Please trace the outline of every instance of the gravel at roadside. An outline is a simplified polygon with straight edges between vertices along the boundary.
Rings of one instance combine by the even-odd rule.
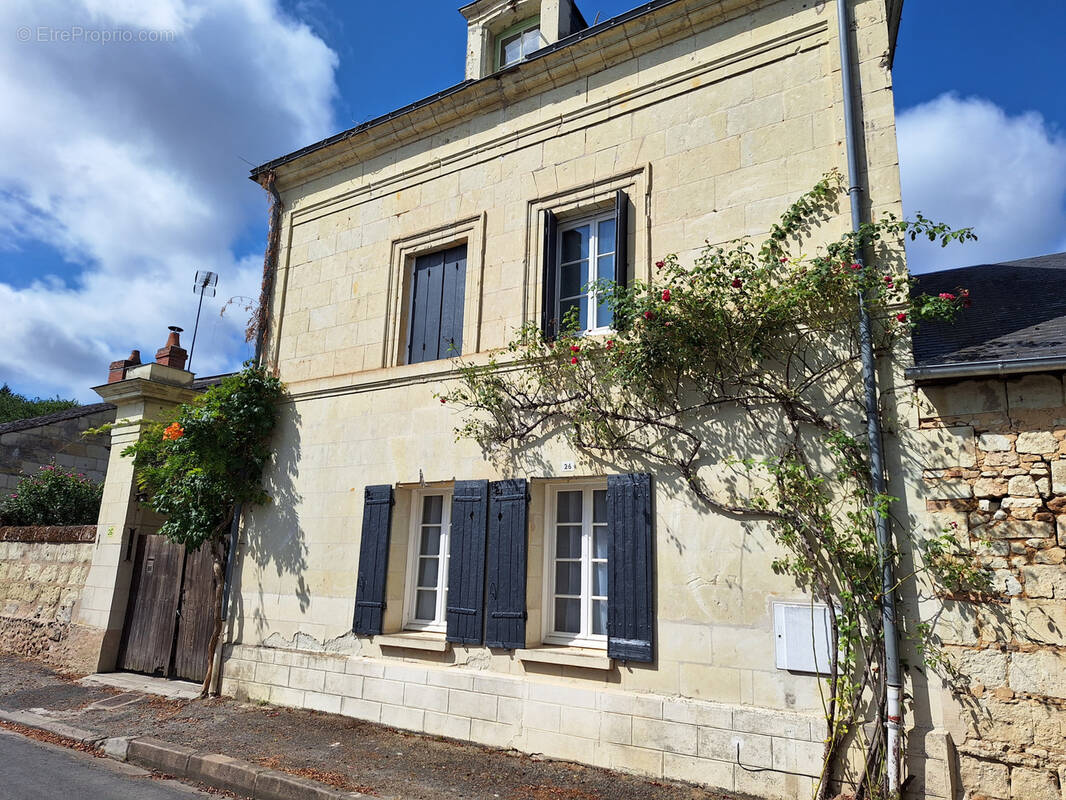
[[[650,780],[586,766],[539,759],[526,755],[402,731],[337,715],[243,703],[225,699],[182,701],[78,683],[77,676],[62,674],[40,664],[0,654],[0,709],[31,710],[107,737],[148,736],[200,750],[237,757],[256,764],[323,782],[335,788],[399,800],[724,800],[727,796],[679,783]]]

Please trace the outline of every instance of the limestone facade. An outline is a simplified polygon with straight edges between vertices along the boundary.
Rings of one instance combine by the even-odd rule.
[[[937,526],[952,531],[976,561],[991,571],[993,588],[989,596],[945,598],[944,610],[931,619],[945,650],[961,672],[965,690],[956,697],[943,690],[944,723],[958,750],[960,791],[965,798],[1060,800],[1066,790],[1066,457],[1066,403],[1060,374],[1033,374],[1004,379],[978,379],[927,386],[918,394],[922,429],[950,445],[934,448],[940,457],[928,462],[924,473],[928,505]]]
[[[824,733],[819,679],[776,668],[773,601],[810,599],[770,568],[777,551],[764,531],[701,511],[669,475],[655,475],[655,659],[651,664],[612,661],[601,649],[545,646],[545,534],[550,492],[560,485],[636,470],[633,464],[591,464],[554,437],[510,465],[494,462],[452,430],[462,420],[433,397],[458,375],[456,360],[404,363],[412,263],[419,255],[465,243],[467,255],[462,355],[467,364],[483,362],[541,309],[542,218],[549,209],[563,218],[604,208],[621,188],[629,198],[630,274],[650,281],[656,260],[670,252],[689,259],[705,244],[765,233],[790,202],[832,168],[845,169],[842,87],[833,3],[678,0],[364,129],[358,129],[290,161],[271,164],[283,202],[281,244],[265,360],[289,387],[268,486],[275,500],[245,516],[222,690],[229,694],[337,712],[401,727],[771,797],[809,797]],[[458,479],[529,480],[526,647],[508,651],[447,643],[442,634],[404,631],[415,500],[424,488],[448,489]],[[871,213],[901,212],[884,0],[863,0],[852,5],[862,91],[865,184]],[[394,486],[383,635],[359,637],[352,632],[365,486]],[[944,753],[926,752],[926,797],[947,797]],[[718,448],[723,460],[743,445],[744,419],[739,415],[720,422],[737,436]],[[818,235],[833,239],[850,224],[844,208]]]

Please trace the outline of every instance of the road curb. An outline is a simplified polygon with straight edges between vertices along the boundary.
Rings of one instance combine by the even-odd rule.
[[[361,793],[336,790],[320,783],[221,754],[212,754],[148,737],[108,737],[68,725],[28,711],[0,711],[0,720],[43,731],[100,749],[108,757],[177,777],[246,795],[254,800],[350,800],[368,797]]]

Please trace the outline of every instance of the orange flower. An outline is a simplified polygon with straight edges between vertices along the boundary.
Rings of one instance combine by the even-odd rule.
[[[164,430],[162,438],[167,441],[171,441],[176,440],[182,437],[184,433],[184,428],[177,422],[172,423]]]

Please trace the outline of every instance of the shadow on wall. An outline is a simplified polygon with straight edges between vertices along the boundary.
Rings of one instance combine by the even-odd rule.
[[[276,432],[273,465],[265,471],[266,488],[271,497],[270,503],[247,514],[241,538],[242,558],[251,558],[256,564],[258,602],[253,614],[256,636],[261,640],[267,628],[268,621],[263,613],[264,599],[263,575],[272,568],[278,577],[288,574],[295,577],[295,594],[301,611],[305,611],[311,601],[305,577],[307,567],[307,548],[297,509],[302,498],[295,488],[295,480],[298,474],[301,451],[300,438],[300,416],[294,404],[285,404],[281,409]],[[247,574],[239,564],[234,576],[231,641],[246,641],[244,628],[247,617],[243,599],[243,582]]]

